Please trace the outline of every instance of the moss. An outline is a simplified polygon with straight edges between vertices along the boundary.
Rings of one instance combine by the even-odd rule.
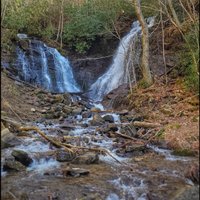
[[[193,156],[196,154],[194,152],[188,149],[175,149],[172,154],[178,156]]]
[[[139,81],[138,84],[138,88],[144,89],[149,87],[150,85],[143,79]]]

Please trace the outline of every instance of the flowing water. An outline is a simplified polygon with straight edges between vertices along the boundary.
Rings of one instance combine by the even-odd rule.
[[[193,184],[192,182],[185,178],[183,171],[196,158],[173,156],[170,151],[166,149],[162,149],[152,145],[147,146],[145,152],[137,152],[137,154],[126,154],[119,151],[126,142],[122,139],[117,139],[117,137],[102,132],[107,124],[100,126],[92,126],[90,122],[94,118],[94,114],[86,118],[81,113],[64,118],[64,122],[49,123],[51,124],[30,123],[30,125],[37,126],[50,137],[59,138],[65,136],[74,137],[70,144],[86,147],[95,148],[103,148],[107,150],[111,156],[107,155],[99,155],[100,160],[98,164],[70,164],[66,162],[58,162],[55,157],[55,152],[57,149],[44,140],[35,131],[31,132],[31,136],[19,137],[21,141],[20,145],[2,150],[1,172],[3,189],[2,194],[5,199],[56,200],[87,200],[92,199],[99,200],[147,200],[151,199],[165,200],[174,199],[177,193]],[[59,54],[57,50],[46,46],[43,42],[32,40],[29,41],[30,51],[28,57],[22,49],[18,48],[18,62],[17,67],[20,67],[22,72],[21,76],[24,80],[40,85],[47,90],[61,92],[79,92],[80,90],[73,77],[73,74],[68,60]],[[128,81],[128,77],[126,72],[129,67],[131,58],[129,54],[131,42],[140,34],[141,30],[138,22],[134,22],[131,31],[122,40],[117,51],[112,64],[107,72],[94,83],[89,94],[91,99],[96,100],[101,100],[104,95],[121,84]],[[7,172],[2,169],[5,162],[5,158],[9,158],[13,149],[25,150],[33,160],[26,170],[21,172]],[[89,176],[81,177],[67,177],[62,174],[63,170],[71,167],[78,167],[86,169],[90,171]],[[120,114],[108,112],[100,103],[92,103],[92,105],[100,110],[99,114],[103,117],[111,114],[114,120],[114,125],[120,130],[122,124]],[[69,130],[65,130],[62,125],[66,123],[72,123],[74,127]],[[18,36],[22,39],[27,39],[26,35],[22,34]],[[149,18],[149,28],[153,23],[153,19]],[[81,101],[81,97],[77,97],[75,101]],[[84,108],[84,110],[91,112],[90,108]]]
[[[118,145],[123,143],[121,140],[117,141],[115,136],[114,138],[102,133],[98,126],[91,126],[90,121],[94,117],[85,118],[80,114],[65,119],[65,121],[51,125],[37,123],[32,125],[37,126],[46,133],[49,137],[72,136],[75,138],[71,144],[86,147],[107,149],[112,156],[106,155],[99,155],[100,163],[88,165],[82,164],[69,164],[65,162],[58,162],[54,155],[56,149],[44,140],[36,133],[32,132],[30,137],[21,138],[22,144],[14,147],[2,150],[2,166],[5,161],[4,158],[9,157],[13,149],[25,150],[32,157],[33,161],[25,172],[20,172],[14,173],[2,171],[2,176],[3,192],[11,192],[16,196],[20,196],[19,191],[28,194],[30,200],[41,199],[47,199],[47,193],[53,194],[57,191],[57,195],[59,200],[92,199],[93,195],[98,195],[93,199],[112,200],[138,200],[159,199],[167,200],[172,198],[183,188],[194,184],[184,177],[183,170],[195,158],[186,157],[172,156],[170,150],[162,149],[149,145],[147,153],[140,155],[131,155],[127,156],[118,153]],[[90,170],[90,176],[77,178],[64,177],[61,172],[64,169],[70,166],[75,167],[80,167]],[[101,104],[92,104],[103,111],[99,112],[102,117],[108,114],[113,116],[115,125],[120,128],[121,124],[120,115],[113,113],[107,113]],[[62,124],[73,119],[73,123],[76,127],[67,131],[62,129]],[[113,157],[121,162],[119,164]],[[88,123],[88,127],[82,126]]]
[[[19,37],[28,43],[28,48],[25,50],[17,46],[17,60],[15,65],[19,72],[18,74],[19,78],[34,85],[40,86],[49,91],[53,92],[62,93],[66,92],[75,93],[80,92],[80,89],[74,78],[73,72],[68,59],[61,55],[56,49],[49,47],[42,42],[37,40],[31,40],[26,38],[23,33],[17,36]]]
[[[132,28],[130,32],[124,37],[122,39],[117,50],[113,59],[113,62],[106,73],[99,77],[96,82],[92,84],[90,88],[88,93],[89,97],[95,101],[101,101],[104,95],[108,94],[111,91],[124,83],[131,82],[136,82],[136,78],[135,71],[136,65],[138,65],[140,61],[141,46],[139,42],[138,41],[141,36],[141,27],[138,21],[137,21],[132,24]],[[147,23],[149,28],[153,26],[155,18],[151,17],[147,19]],[[131,72],[129,71],[132,71],[132,78],[130,74]]]

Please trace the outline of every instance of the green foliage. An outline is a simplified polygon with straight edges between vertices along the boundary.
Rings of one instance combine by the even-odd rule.
[[[142,80],[138,81],[138,88],[144,89],[149,87],[150,86],[144,79],[140,79]]]
[[[182,70],[185,77],[185,81],[186,85],[189,90],[192,90],[198,93],[199,91],[199,74],[198,76],[199,68],[199,44],[197,40],[199,39],[199,30],[200,29],[196,28],[200,26],[198,24],[194,24],[185,35],[185,37],[188,42],[188,44],[185,43],[183,46],[183,51],[181,51],[180,56],[180,67]],[[195,57],[196,62],[195,64],[194,59]]]
[[[159,8],[158,10],[159,6],[159,1],[155,0],[142,0],[141,3],[141,7],[143,15],[145,18],[151,16],[156,16],[159,12]]]
[[[103,35],[108,33],[108,30],[113,31],[113,24],[122,13],[125,15],[130,15],[133,11],[131,4],[122,0],[86,0],[81,3],[76,1],[63,0],[63,5],[60,0],[42,0],[38,1],[30,0],[9,0],[6,9],[5,16],[2,26],[7,29],[14,30],[17,32],[21,32],[26,33],[30,35],[34,35],[46,39],[56,39],[60,19],[61,9],[63,9],[64,14],[63,18],[64,28],[62,33],[63,39],[63,43],[74,49],[80,53],[85,53],[90,47],[92,43],[98,35]],[[4,5],[6,4],[6,0],[2,0]]]
[[[178,156],[193,156],[196,154],[194,152],[188,149],[177,149],[173,151],[172,154]]]
[[[155,136],[160,139],[164,139],[164,137],[165,129],[163,128],[161,129],[157,132]]]
[[[11,51],[12,49],[12,44],[11,40],[13,40],[16,36],[17,32],[15,30],[9,29],[3,29],[2,27],[1,32],[1,48],[6,50]]]
[[[91,44],[95,39],[98,35],[102,35],[107,33],[106,30],[110,30],[113,31],[113,24],[117,19],[117,18],[121,13],[124,8],[127,8],[127,4],[121,0],[116,1],[112,0],[109,1],[105,0],[96,0],[94,1],[88,1],[81,6],[75,6],[69,3],[65,8],[65,13],[70,20],[64,25],[64,40],[69,46],[73,48],[80,53],[84,53],[90,48]],[[126,9],[129,10],[131,9]]]

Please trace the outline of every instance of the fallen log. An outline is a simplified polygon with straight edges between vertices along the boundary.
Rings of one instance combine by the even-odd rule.
[[[70,146],[68,145],[69,146],[63,145],[63,144],[52,139],[46,136],[44,132],[42,132],[39,128],[35,127],[20,127],[19,130],[22,131],[35,131],[42,137],[52,144],[56,147],[59,148],[63,148],[67,151],[73,153],[75,152],[68,147],[71,147],[71,144]]]
[[[18,122],[10,118],[2,116],[4,117],[0,118],[2,119],[0,120],[6,124],[8,124],[16,128],[16,129],[20,129],[18,128],[24,124],[19,122]]]
[[[19,130],[22,131],[34,131],[38,132],[39,135],[55,146],[55,147],[60,148],[64,148],[65,151],[75,154],[77,149],[81,149],[90,151],[94,151],[99,153],[103,155],[107,155],[106,154],[113,158],[115,161],[121,164],[125,164],[124,165],[126,164],[121,162],[111,154],[108,150],[99,148],[91,148],[78,146],[74,146],[69,144],[63,143],[61,143],[50,138],[43,132],[37,127],[33,127],[35,126],[31,127],[20,127]]]
[[[144,145],[145,141],[141,139],[137,139],[127,135],[120,133],[116,132],[113,134],[115,134],[126,139],[132,140],[141,144],[142,142]]]
[[[153,128],[161,126],[159,123],[153,123],[147,122],[135,121],[131,124],[133,124],[133,126],[140,127],[149,128]]]

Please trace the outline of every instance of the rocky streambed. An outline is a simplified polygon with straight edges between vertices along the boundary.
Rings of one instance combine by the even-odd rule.
[[[182,157],[172,155],[170,150],[158,147],[150,143],[145,143],[139,137],[139,129],[133,125],[134,121],[143,119],[126,110],[114,113],[112,110],[105,110],[102,105],[84,101],[77,97],[70,105],[61,107],[58,106],[49,112],[47,107],[41,111],[45,113],[46,119],[39,120],[35,122],[29,122],[26,126],[37,126],[47,137],[64,144],[72,145],[86,148],[85,150],[79,149],[74,153],[65,151],[64,149],[55,147],[35,131],[19,131],[15,134],[10,132],[10,129],[3,127],[3,143],[1,169],[2,199],[10,199],[51,200],[55,199],[64,200],[87,200],[91,199],[98,200],[131,200],[160,199],[165,200],[178,198],[186,190],[193,188],[198,188],[195,185],[195,175],[193,181],[185,176],[185,171],[189,166],[197,161],[197,158],[191,157]],[[105,154],[100,151],[91,151],[91,149],[106,149],[109,154]],[[198,196],[192,198],[190,194],[190,199],[194,199]]]

